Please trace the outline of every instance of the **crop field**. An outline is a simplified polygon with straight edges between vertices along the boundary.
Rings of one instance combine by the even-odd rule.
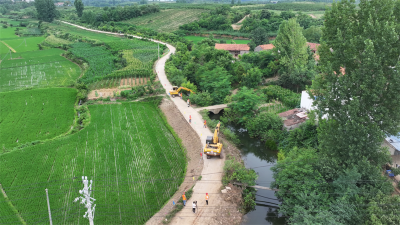
[[[92,81],[96,79],[100,79],[111,73],[115,68],[114,62],[118,57],[113,56],[111,52],[107,50],[105,46],[92,46],[91,44],[82,42],[78,42],[71,45],[73,47],[69,50],[76,56],[88,62],[90,66],[88,70],[85,72],[83,80],[87,82]]]
[[[37,87],[62,86],[70,85],[80,76],[81,72],[80,67],[59,55],[65,51],[58,49],[51,49],[47,50],[17,53],[13,53],[3,56],[3,60],[0,65],[0,91],[10,91],[24,88]]]
[[[14,38],[19,38],[15,33],[16,28],[15,27],[11,27],[5,28],[1,27],[0,30],[0,40]]]
[[[209,11],[208,10],[198,9],[166,9],[161,11],[157,13],[150,14],[143,16],[124,21],[124,23],[132,24],[152,29],[158,32],[170,32],[178,30],[179,26],[192,22],[196,20],[200,19],[201,13]]]
[[[194,44],[196,44],[206,38],[207,38],[209,37],[193,36],[185,36],[184,38],[188,40],[193,41]],[[237,44],[247,44],[251,41],[249,40],[232,40]],[[229,39],[227,39],[226,42],[228,44],[233,44],[231,40]],[[216,38],[214,39],[220,41],[220,39],[216,39]]]
[[[186,162],[184,153],[158,113],[156,106],[150,103],[130,103],[99,105],[88,105],[92,121],[89,125],[77,133],[58,139],[0,155],[0,175],[3,188],[11,202],[27,224],[48,224],[48,217],[46,199],[44,188],[48,188],[53,224],[71,224],[88,223],[87,219],[82,218],[85,210],[84,206],[72,201],[80,195],[78,191],[83,188],[80,176],[86,176],[93,181],[91,197],[95,198],[96,210],[94,224],[143,224],[169,200],[183,180]],[[8,222],[9,212],[1,210],[0,215],[0,224]]]
[[[88,38],[93,40],[97,40],[99,42],[108,42],[119,41],[124,38],[122,38],[114,35],[111,35],[89,31],[88,31],[72,26],[63,23],[53,24],[55,23],[52,23],[48,24],[50,28],[57,31],[61,31],[67,33],[80,36],[84,38]]]
[[[18,91],[0,93],[0,122],[0,138],[2,147],[8,148],[33,141],[52,138],[68,131],[73,123],[74,117],[74,105],[77,93],[76,89],[68,88],[52,88],[50,89],[38,89]]]
[[[6,221],[8,225],[9,224],[21,224],[21,223],[16,214],[12,209],[8,203],[3,195],[2,191],[0,189],[0,215],[0,222],[3,221]],[[2,221],[2,217],[4,217],[4,218]]]
[[[39,43],[44,42],[42,41],[46,39],[43,37],[29,37],[21,38],[17,37],[19,38],[4,39],[0,39],[2,44],[6,46],[8,45],[10,47],[18,53],[18,52],[22,52],[33,51],[39,50],[38,45]],[[8,52],[9,52],[8,47],[7,49],[3,48],[0,48],[0,55],[3,56]]]

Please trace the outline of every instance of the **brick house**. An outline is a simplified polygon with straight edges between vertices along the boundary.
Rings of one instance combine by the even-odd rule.
[[[257,46],[254,50],[254,52],[259,52],[265,50],[271,50],[275,47],[274,46],[273,44],[267,44],[265,45],[261,45]]]
[[[226,50],[236,58],[238,58],[238,55],[242,55],[246,53],[249,53],[250,47],[246,44],[215,44],[215,49],[224,50]]]

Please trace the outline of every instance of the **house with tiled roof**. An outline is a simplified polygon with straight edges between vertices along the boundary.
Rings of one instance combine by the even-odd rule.
[[[266,45],[261,45],[257,46],[254,50],[254,52],[259,52],[265,50],[265,51],[270,50],[272,50],[275,46],[272,44],[264,44]]]
[[[215,49],[224,50],[228,51],[236,58],[240,55],[242,55],[246,53],[249,53],[250,47],[246,44],[217,44],[219,43],[215,44]]]

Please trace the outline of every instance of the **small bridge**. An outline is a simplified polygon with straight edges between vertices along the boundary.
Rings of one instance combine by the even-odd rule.
[[[254,186],[248,186],[256,189],[260,189],[274,191],[279,191],[279,189],[275,189],[268,187],[256,185]],[[236,182],[233,184],[241,186],[246,186],[245,184],[237,183]]]
[[[228,106],[227,104],[222,104],[220,105],[215,105],[206,107],[196,108],[195,110],[199,112],[203,110],[207,110],[215,114],[217,114],[222,110],[225,108],[229,107]]]

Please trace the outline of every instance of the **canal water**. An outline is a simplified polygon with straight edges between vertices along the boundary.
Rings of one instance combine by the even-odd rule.
[[[227,127],[237,135],[241,143],[240,150],[246,168],[253,168],[258,175],[258,178],[256,184],[261,186],[270,187],[270,185],[274,180],[272,176],[273,172],[269,169],[276,163],[277,157],[277,152],[266,150],[263,143],[259,139],[251,138],[250,137],[246,130],[238,126],[228,125]],[[285,218],[280,216],[278,212],[280,201],[275,196],[273,191],[263,190],[257,190],[256,197],[256,205],[255,210],[249,212],[245,215],[243,225],[256,225],[260,224],[275,225],[281,225],[285,224]],[[220,120],[219,119],[222,115],[223,111],[219,114],[210,113],[209,115],[210,119]]]

